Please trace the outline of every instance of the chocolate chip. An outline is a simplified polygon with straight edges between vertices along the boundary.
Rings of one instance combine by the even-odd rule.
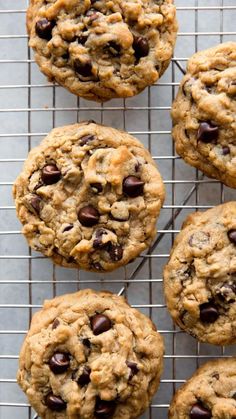
[[[236,245],[236,230],[233,229],[228,232],[228,237],[231,242],[235,245]]]
[[[236,400],[236,394],[235,392],[232,396],[233,399]]]
[[[87,347],[88,348],[92,347],[91,346],[90,340],[87,338],[86,338],[82,339],[82,341],[83,345]]]
[[[61,412],[59,411],[65,410],[67,405],[65,401],[64,402],[60,396],[53,395],[55,394],[51,393],[50,393],[46,396],[45,401],[45,402],[48,408],[54,411]]]
[[[97,193],[101,193],[103,190],[103,188],[101,184],[99,183],[91,183],[90,186],[93,191],[93,192]]]
[[[55,22],[53,21],[49,21],[49,20],[45,18],[36,22],[35,29],[37,35],[41,38],[49,41],[52,37],[52,30],[55,25]]]
[[[114,401],[106,401],[102,400],[99,398],[97,398],[95,406],[95,415],[96,417],[105,419],[110,418],[112,417],[115,411],[116,406]]]
[[[94,335],[96,335],[96,336],[111,329],[112,325],[110,319],[106,316],[102,314],[95,314],[91,319],[91,325]]]
[[[112,261],[116,262],[121,260],[123,256],[123,248],[120,246],[122,245],[112,244],[111,245],[108,251],[109,251],[109,254]]]
[[[126,361],[126,364],[131,370],[129,377],[129,379],[132,379],[134,375],[136,375],[139,371],[139,367],[138,369],[137,363],[130,361]]]
[[[95,249],[99,249],[102,248],[107,245],[107,243],[103,243],[102,241],[102,237],[103,235],[107,235],[107,231],[104,229],[98,229],[97,231],[96,229],[95,236],[95,240],[93,242],[93,246]]]
[[[91,77],[92,75],[92,65],[91,60],[86,61],[82,61],[78,58],[77,57],[74,61],[74,68],[77,73],[84,77]]]
[[[53,330],[57,328],[60,324],[59,320],[57,319],[55,319],[52,325],[52,328]]]
[[[73,224],[69,224],[63,229],[63,233],[69,231],[73,228]]]
[[[224,146],[222,149],[222,153],[223,155],[227,155],[230,154],[230,148],[228,146]]]
[[[77,382],[79,385],[83,387],[83,386],[87,385],[90,381],[90,377],[91,369],[87,366],[85,366],[82,373],[78,379]]]
[[[43,182],[47,185],[55,184],[56,183],[60,180],[61,176],[61,172],[60,171],[55,164],[48,164],[50,165],[46,165],[42,170],[42,174],[41,175]]]
[[[80,34],[82,35],[79,35],[77,39],[78,39],[78,43],[82,44],[83,46],[85,44],[88,38],[88,36],[84,34]]]
[[[118,56],[119,55],[121,50],[121,46],[116,42],[114,41],[110,41],[110,43],[109,41],[105,47],[105,51],[106,50],[114,56]]]
[[[125,178],[123,182],[123,193],[129,196],[130,197],[136,197],[143,194],[143,190],[144,182],[143,182],[138,178],[134,176],[129,176]]]
[[[200,403],[196,403],[192,408],[190,412],[190,418],[193,419],[208,419],[212,418],[212,416],[211,411],[206,408]]]
[[[81,224],[86,227],[91,227],[95,225],[99,222],[99,213],[96,208],[94,208],[91,204],[80,209],[78,214],[78,218]]]
[[[64,353],[60,353],[58,352],[53,355],[49,361],[49,366],[51,370],[54,374],[61,374],[65,372],[69,367],[70,363],[70,359],[68,354]]]
[[[35,194],[31,196],[30,201],[31,206],[36,213],[37,214],[38,214],[40,213],[40,209],[42,200],[41,199],[38,195]]]
[[[66,53],[62,55],[62,58],[65,60],[69,60],[69,56],[70,58],[69,53]]]
[[[218,138],[219,134],[219,128],[211,123],[212,122],[201,122],[198,130],[197,139],[200,141],[207,143],[216,142]]]
[[[83,146],[92,141],[95,140],[95,136],[93,135],[87,134],[89,135],[86,135],[80,138],[80,145]]]
[[[133,48],[135,53],[135,57],[138,59],[140,59],[140,58],[148,55],[149,51],[149,46],[148,41],[145,37],[139,36],[134,36],[133,44]]]
[[[208,302],[201,305],[200,306],[200,318],[202,322],[207,323],[213,323],[218,319],[219,315],[218,309],[217,308],[212,302]]]

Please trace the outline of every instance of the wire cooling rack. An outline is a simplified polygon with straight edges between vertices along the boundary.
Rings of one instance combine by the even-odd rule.
[[[176,156],[171,139],[171,124],[169,110],[185,68],[187,58],[196,51],[229,40],[236,40],[235,24],[236,18],[236,0],[176,0],[177,11],[180,26],[175,56],[168,70],[159,82],[136,97],[128,100],[113,100],[103,105],[79,99],[58,86],[49,84],[39,71],[29,50],[25,26],[26,0],[0,0],[0,419],[27,419],[36,418],[24,395],[17,386],[15,378],[20,348],[34,311],[40,308],[44,299],[83,288],[107,289],[127,296],[130,303],[152,318],[166,341],[165,369],[160,388],[149,409],[142,417],[146,419],[167,419],[167,409],[174,391],[191,375],[200,364],[210,358],[229,356],[234,353],[235,348],[219,348],[199,343],[174,327],[165,307],[162,288],[162,269],[167,260],[171,246],[183,220],[189,212],[206,209],[225,201],[235,199],[235,192],[215,181],[204,177]],[[16,218],[11,193],[12,183],[20,170],[29,150],[38,143],[53,127],[91,118],[102,123],[124,129],[137,136],[151,152],[164,178],[167,196],[158,224],[158,233],[156,241],[148,253],[139,257],[134,263],[109,275],[98,275],[55,267],[49,260],[30,250],[20,232],[20,225]]]

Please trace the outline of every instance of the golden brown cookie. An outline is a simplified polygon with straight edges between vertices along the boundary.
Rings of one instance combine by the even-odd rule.
[[[229,359],[222,359],[209,362],[200,367],[190,379],[178,390],[173,399],[169,411],[169,419],[230,419],[236,417],[236,358],[231,358]]]
[[[173,131],[173,138],[175,142],[177,152],[186,162],[199,169],[208,176],[219,180],[232,188],[236,188],[236,42],[228,42],[198,53],[193,56],[189,61],[186,74],[181,83],[177,97],[173,104],[172,113],[174,126]]]
[[[124,298],[108,292],[98,292],[91,290],[84,290],[76,293],[62,296],[45,302],[42,310],[35,314],[31,323],[30,329],[22,347],[17,378],[19,384],[26,394],[31,404],[42,419],[95,419],[99,418],[130,419],[138,417],[148,406],[158,386],[163,367],[163,356],[164,350],[163,341],[150,319],[135,309],[131,308]]]
[[[23,232],[31,247],[52,258],[59,265],[95,271],[111,271],[127,263],[136,257],[149,246],[156,233],[156,223],[164,198],[164,186],[160,175],[150,154],[139,141],[125,132],[91,122],[87,122],[54,129],[41,144],[30,152],[22,172],[16,181],[13,189],[16,205],[17,214],[24,227]]]
[[[206,211],[194,213],[189,216],[183,226],[182,230],[175,240],[169,261],[164,270],[164,287],[167,306],[174,321],[184,330],[201,341],[219,345],[232,344],[236,342],[236,202],[229,202]]]
[[[147,86],[151,85],[163,74],[171,59],[176,39],[177,30],[176,11],[172,0],[82,0],[31,0],[27,14],[27,26],[30,39],[29,45],[35,50],[35,59],[43,73],[47,76],[50,81],[55,81],[77,95],[97,101],[105,101],[117,97],[130,97],[140,92]]]

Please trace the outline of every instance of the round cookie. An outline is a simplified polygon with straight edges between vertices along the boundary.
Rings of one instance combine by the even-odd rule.
[[[200,367],[190,379],[178,390],[173,399],[169,411],[169,419],[232,419],[236,417],[236,358],[229,359],[223,359],[209,362]]]
[[[184,330],[201,341],[219,345],[232,344],[236,342],[236,202],[229,202],[201,213],[194,213],[187,217],[180,234],[176,237],[169,261],[164,270],[164,288],[167,306],[174,321]]]
[[[35,314],[21,351],[17,379],[33,407],[42,419],[87,419],[100,418],[129,419],[138,417],[148,406],[158,386],[163,367],[163,358],[164,348],[163,341],[150,319],[135,309],[131,308],[124,298],[108,292],[98,292],[91,290],[83,290],[76,293],[61,296],[45,302],[42,310]]]
[[[88,99],[99,101],[105,101],[117,97],[130,97],[140,92],[147,86],[151,85],[161,76],[168,66],[172,56],[177,33],[176,10],[172,0],[82,0],[31,0],[27,14],[27,26],[30,39],[29,45],[35,50],[35,59],[43,73],[47,76],[50,81],[55,81],[75,94]]]
[[[149,153],[137,139],[124,132],[88,121],[83,123],[62,127],[55,129],[43,140],[41,144],[30,152],[23,169],[13,188],[17,214],[23,225],[23,233],[33,249],[40,251],[59,265],[94,271],[111,271],[129,262],[149,246],[156,233],[156,220],[164,199],[164,186],[160,175]]]
[[[175,142],[177,152],[186,162],[202,171],[208,176],[219,180],[230,187],[236,188],[236,66],[236,42],[228,42],[202,52],[197,53],[189,60],[187,68],[187,73],[182,80],[177,97],[173,104],[172,113],[174,126],[173,131],[173,138]]]

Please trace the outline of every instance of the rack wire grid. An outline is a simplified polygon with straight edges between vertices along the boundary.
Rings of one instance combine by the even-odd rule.
[[[169,111],[185,69],[187,58],[197,51],[228,40],[236,40],[235,24],[236,20],[236,0],[176,0],[177,12],[179,23],[179,33],[174,57],[167,71],[159,82],[136,97],[125,100],[113,100],[102,105],[77,98],[59,86],[48,83],[35,64],[32,52],[28,47],[28,40],[25,29],[25,16],[28,0],[0,0],[0,192],[0,406],[0,419],[28,419],[37,417],[19,388],[15,379],[20,348],[34,311],[39,309],[46,298],[84,288],[107,289],[125,295],[131,304],[152,318],[165,340],[165,367],[160,387],[149,409],[141,418],[166,419],[169,404],[174,392],[195,370],[201,363],[211,358],[230,356],[234,353],[236,347],[220,348],[200,343],[174,327],[165,306],[162,287],[162,271],[174,239],[180,228],[183,220],[189,212],[206,209],[223,202],[235,199],[235,192],[215,181],[207,178],[184,162],[176,155],[171,138],[171,122]],[[142,255],[133,263],[110,274],[94,274],[56,267],[47,259],[29,249],[20,231],[21,226],[17,220],[11,191],[13,181],[20,171],[29,150],[38,143],[53,127],[91,118],[99,122],[126,130],[138,137],[151,152],[163,176],[166,188],[166,199],[158,224],[159,231],[155,242],[147,254]]]

